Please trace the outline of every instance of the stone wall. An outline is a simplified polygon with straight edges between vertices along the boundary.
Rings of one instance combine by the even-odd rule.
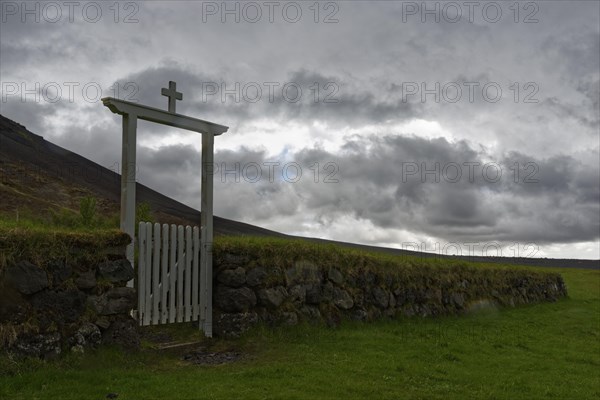
[[[301,321],[324,323],[330,326],[337,326],[343,319],[370,321],[383,318],[461,314],[483,307],[513,307],[518,305],[544,301],[554,301],[566,295],[566,288],[561,275],[522,270],[479,268],[458,265],[446,268],[425,265],[378,272],[350,265],[340,265],[336,268],[320,266],[318,261],[299,260],[276,267],[251,256],[227,253],[215,256],[214,307],[215,332],[219,335],[238,336],[258,322],[274,325],[284,324],[293,325]]]
[[[65,351],[81,352],[90,347],[96,347],[102,343],[119,344],[127,348],[137,348],[139,344],[137,324],[130,316],[130,310],[135,308],[136,298],[134,289],[126,287],[126,282],[133,278],[134,272],[124,255],[126,242],[119,238],[117,247],[113,241],[104,247],[88,237],[83,240],[79,237],[76,241],[59,239],[54,245],[65,250],[60,255],[56,254],[49,258],[39,255],[35,256],[33,251],[20,256],[23,252],[13,251],[3,266],[0,275],[0,347],[14,354],[45,358],[54,357]]]
[[[566,287],[559,274],[520,269],[484,268],[455,263],[450,265],[411,261],[388,260],[335,247],[321,248],[301,242],[223,241],[215,247],[213,305],[215,334],[225,336],[238,336],[257,323],[294,325],[302,321],[338,326],[343,319],[370,321],[382,318],[463,314],[480,307],[508,307],[544,301],[554,301],[566,295]],[[0,237],[0,348],[16,354],[47,358],[54,357],[65,351],[81,352],[102,344],[118,344],[129,349],[139,348],[138,324],[129,314],[136,306],[135,290],[125,286],[135,273],[123,255],[130,237],[119,232],[101,234],[37,234],[12,232]]]

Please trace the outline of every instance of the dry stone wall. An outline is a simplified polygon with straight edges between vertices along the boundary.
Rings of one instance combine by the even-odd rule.
[[[320,252],[312,247],[301,247],[293,244],[259,245],[235,246],[241,253],[217,247],[214,254],[213,311],[214,328],[216,335],[236,337],[260,322],[269,325],[294,325],[303,321],[338,326],[342,320],[371,321],[384,318],[462,314],[481,307],[508,307],[544,301],[554,301],[567,295],[566,287],[560,275],[529,270],[479,268],[466,265],[443,266],[424,263],[410,263],[380,262],[369,257],[352,254],[342,249]],[[0,349],[16,354],[50,359],[66,351],[81,352],[102,344],[118,344],[128,349],[139,348],[138,325],[129,312],[137,307],[135,289],[126,287],[126,282],[134,277],[134,272],[123,254],[130,238],[122,233],[107,235],[100,240],[91,236],[80,237],[72,234],[34,237],[28,233],[5,239],[0,245],[3,250],[0,266]]]
[[[0,348],[17,355],[45,358],[53,358],[65,351],[83,352],[87,348],[96,347],[102,343],[118,344],[130,349],[139,347],[139,339],[136,322],[130,315],[130,311],[135,308],[137,299],[133,288],[126,287],[126,282],[134,277],[133,269],[125,257],[125,245],[114,247],[95,247],[91,245],[85,250],[75,246],[70,248],[60,257],[48,259],[44,257],[14,256],[4,265],[0,274]]]
[[[301,260],[289,263],[285,266],[275,267],[246,255],[227,254],[215,257],[214,306],[216,334],[227,336],[238,336],[259,322],[274,325],[286,324],[294,325],[301,321],[324,323],[330,326],[338,326],[343,319],[363,321],[371,321],[383,318],[462,314],[483,307],[513,307],[519,305],[544,301],[554,301],[566,295],[566,287],[560,275],[517,270],[495,270],[462,266],[439,268],[429,266],[406,268],[398,271],[378,272],[341,265],[337,268],[320,266],[318,262]]]

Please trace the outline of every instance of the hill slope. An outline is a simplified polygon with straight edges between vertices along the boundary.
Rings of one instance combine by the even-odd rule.
[[[120,202],[120,175],[77,154],[48,142],[44,138],[29,131],[23,126],[5,117],[0,114],[0,212],[13,214],[21,210],[33,210],[41,212],[62,207],[77,209],[79,205],[79,199],[84,196],[93,196],[97,198],[100,209],[105,213],[117,213]],[[137,182],[136,189],[137,201],[149,203],[159,222],[198,225],[200,220],[200,212]],[[469,261],[496,262],[511,264],[587,268],[600,269],[600,260],[579,260],[491,257],[465,257],[459,257]],[[215,216],[214,221],[215,235],[243,235],[281,237],[291,237],[284,234],[248,224]],[[399,255],[408,255],[426,257],[441,257],[433,254],[331,241],[311,238],[305,239],[325,243],[335,243],[356,248]]]
[[[117,212],[120,202],[120,175],[77,154],[48,142],[44,138],[29,131],[22,125],[0,115],[0,212],[13,213],[19,209],[46,210],[61,207],[77,209],[81,197],[87,195],[97,197],[102,212]],[[136,189],[137,202],[147,202],[158,216],[160,221],[168,223],[199,224],[200,212],[157,192],[137,182]],[[232,235],[285,236],[279,233],[247,224],[226,219],[215,216],[214,222],[215,234]]]

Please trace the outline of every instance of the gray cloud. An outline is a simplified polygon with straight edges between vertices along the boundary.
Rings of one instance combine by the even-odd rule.
[[[278,15],[275,22],[221,22],[219,16],[203,21],[202,3],[141,2],[133,24],[115,23],[111,9],[103,4],[104,17],[97,23],[87,23],[78,15],[73,23],[23,23],[16,17],[0,24],[0,75],[2,82],[36,83],[98,82],[105,96],[129,96],[123,85],[132,82],[137,90],[134,101],[165,109],[167,101],[159,91],[174,79],[185,99],[177,105],[179,112],[231,126],[229,132],[217,141],[216,161],[227,166],[261,164],[264,178],[255,183],[231,180],[235,173],[216,177],[216,209],[220,215],[290,232],[311,235],[329,234],[362,241],[393,243],[399,235],[460,240],[530,241],[558,244],[598,241],[600,89],[600,35],[598,2],[540,2],[536,23],[514,22],[509,3],[501,3],[504,15],[497,24],[484,20],[478,7],[473,24],[463,16],[459,23],[423,21],[418,14],[403,22],[402,2],[338,2],[337,24],[315,23],[307,2],[301,22],[289,24]],[[2,114],[23,124],[36,133],[108,167],[120,160],[120,117],[111,114],[101,104],[84,101],[25,102],[13,96],[0,104]],[[139,180],[192,206],[198,206],[200,153],[186,142],[174,143],[171,128],[140,122]],[[435,83],[494,82],[502,87],[503,97],[496,104],[482,99],[479,93],[474,102],[464,101],[434,101],[430,94],[422,103],[420,94],[403,102],[401,87],[406,81],[433,87]],[[206,95],[207,83],[232,87],[259,84],[263,97],[255,102],[243,97],[237,103],[232,96]],[[424,180],[406,168],[435,168],[436,162],[451,175],[453,162],[462,167],[462,179],[456,182]],[[283,165],[296,161],[304,173],[298,183],[287,182],[281,172]],[[284,97],[281,89],[287,82],[300,86],[303,92],[297,102]],[[482,166],[491,163],[503,170],[498,183],[482,174]],[[536,85],[535,103],[523,103],[528,81]],[[275,180],[269,182],[265,162],[279,162]],[[471,182],[465,163],[479,163]],[[272,102],[265,82],[277,83]],[[520,98],[514,102],[512,84],[518,84]],[[322,181],[333,171],[337,184]]]
[[[165,109],[167,99],[158,95],[161,88],[166,86],[169,80],[175,80],[181,88],[185,88],[184,101],[178,103],[178,112],[192,115],[201,113],[204,119],[227,120],[229,124],[243,124],[266,115],[279,120],[304,122],[309,121],[321,121],[330,123],[336,126],[344,126],[350,124],[362,124],[368,120],[404,120],[419,117],[421,105],[410,102],[403,102],[398,93],[394,98],[386,99],[358,80],[338,75],[324,75],[318,72],[301,69],[290,72],[286,78],[276,81],[242,80],[226,75],[213,75],[194,72],[172,61],[166,61],[160,67],[146,69],[142,71],[119,79],[117,83],[122,87],[131,82],[139,89],[133,96],[131,90],[124,93],[125,99],[131,97],[143,104]],[[235,94],[222,95],[226,90]],[[155,133],[161,127],[151,127]],[[216,94],[209,94],[216,90]]]
[[[489,161],[489,155],[473,149],[465,142],[452,143],[442,138],[429,140],[407,136],[390,135],[349,140],[343,153],[333,154],[323,150],[307,148],[283,160],[270,158],[263,152],[248,149],[220,151],[214,155],[218,165],[215,180],[216,212],[223,216],[260,224],[301,212],[304,221],[326,229],[340,217],[346,215],[369,221],[379,228],[408,229],[449,241],[478,242],[485,240],[530,242],[539,243],[593,241],[599,238],[600,192],[597,183],[600,179],[599,169],[590,169],[573,157],[565,156],[541,159],[515,152],[495,161]],[[200,154],[188,146],[169,146],[156,151],[144,149],[140,162],[147,183],[192,205],[198,202]],[[290,179],[282,178],[284,165],[293,162],[302,168],[302,179],[292,182],[296,176],[295,169]],[[402,171],[409,166],[418,165],[420,172],[402,177]],[[456,169],[443,167],[451,164],[462,166],[463,177],[456,182]],[[266,162],[279,162],[270,181]],[[243,169],[251,164],[261,166],[263,178],[256,180],[255,167]],[[336,183],[326,183],[325,176],[333,170]],[[474,174],[470,179],[466,163],[471,163]],[[319,165],[320,175],[315,179],[315,162]],[[515,176],[514,163],[520,166],[520,175]],[[523,169],[523,162],[536,166],[531,169]],[[325,170],[327,162],[339,169]],[[421,175],[423,165],[429,170],[429,174]],[[494,166],[485,175],[484,165]],[[437,174],[433,174],[437,162],[440,166]],[[503,175],[496,180],[499,169]]]

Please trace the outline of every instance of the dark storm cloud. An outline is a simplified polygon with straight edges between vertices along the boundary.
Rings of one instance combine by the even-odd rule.
[[[347,77],[332,75],[323,75],[317,72],[304,69],[291,72],[285,80],[264,82],[251,79],[247,80],[233,79],[226,75],[217,76],[190,71],[174,62],[165,61],[165,65],[155,68],[150,68],[116,80],[120,88],[128,84],[134,84],[136,89],[135,95],[133,90],[123,91],[121,98],[160,108],[166,108],[167,98],[159,95],[161,88],[166,87],[170,79],[177,82],[179,90],[183,91],[183,101],[177,103],[178,112],[210,120],[225,120],[225,124],[247,123],[266,115],[286,121],[308,122],[317,120],[343,126],[350,124],[364,124],[370,121],[403,120],[419,117],[421,105],[403,101],[398,93],[388,98],[379,95],[374,88],[365,87],[361,81],[352,81]],[[249,101],[256,97],[256,86],[260,87],[261,95],[257,101]],[[152,132],[161,131],[159,126],[149,127]],[[224,90],[228,90],[236,94],[223,95]],[[211,94],[216,86],[217,94]]]
[[[477,242],[492,240],[508,242],[537,243],[592,241],[598,239],[600,230],[600,193],[597,183],[600,179],[599,170],[588,167],[570,155],[541,159],[515,152],[493,162],[485,152],[476,151],[465,142],[450,142],[442,138],[430,140],[407,136],[388,135],[383,137],[355,138],[348,141],[343,152],[335,154],[319,149],[305,149],[287,156],[285,160],[267,157],[264,152],[246,149],[216,152],[217,171],[215,175],[215,206],[218,214],[259,224],[302,212],[303,220],[326,229],[344,215],[371,221],[376,228],[406,229],[450,241]],[[156,150],[144,149],[140,159],[141,175],[146,183],[194,206],[200,194],[199,180],[200,154],[189,146],[169,146]],[[281,166],[291,162],[297,163],[303,170],[302,179],[292,182],[281,178]],[[252,163],[262,166],[262,179],[254,181],[255,173],[243,173],[244,167]],[[328,171],[323,168],[329,162],[338,168],[333,176],[338,182],[327,183],[324,178]],[[410,174],[403,178],[408,164],[428,169],[430,174]],[[463,166],[463,177],[456,182],[454,169],[442,169],[452,163]],[[279,162],[274,179],[270,181],[265,164]],[[470,180],[465,162],[477,166]],[[524,160],[536,166],[535,172],[523,169]],[[322,174],[315,182],[314,164],[318,163]],[[521,165],[520,175],[515,181],[514,163]],[[433,173],[435,162],[440,165],[438,174]],[[485,175],[484,165],[494,165]],[[499,169],[503,175],[496,180]],[[533,181],[523,182],[527,176]]]
[[[333,159],[340,171],[340,184],[335,188],[337,192],[342,194],[344,211],[352,213],[358,217],[369,219],[377,226],[386,227],[399,227],[409,224],[413,227],[421,223],[433,226],[448,225],[451,220],[461,220],[460,225],[467,226],[491,225],[490,216],[483,213],[478,194],[473,188],[485,185],[481,176],[473,174],[473,182],[469,182],[466,176],[457,182],[446,182],[442,173],[446,165],[454,164],[465,169],[463,163],[480,161],[480,156],[464,142],[450,143],[445,139],[441,138],[431,140],[409,136],[388,135],[381,137],[371,137],[367,140],[359,139],[349,142],[346,147],[353,150],[337,156],[321,152],[320,162]],[[302,151],[297,156],[305,162],[314,163],[318,159],[313,151]],[[321,205],[326,208],[328,200],[325,196]],[[315,193],[316,198],[323,198],[322,194]],[[462,198],[457,201],[453,193]],[[448,176],[449,180],[454,180],[454,176]],[[330,212],[336,212],[337,207]]]
[[[48,40],[53,37],[56,39],[57,35],[68,34],[64,30],[61,32],[56,24],[40,23],[33,23],[32,17],[29,19],[30,23],[22,23],[20,18],[16,17],[6,17],[2,15],[6,20],[0,24],[0,34],[4,37],[10,37],[11,40],[0,40],[0,52],[2,60],[0,64],[2,72],[6,73],[13,68],[22,68],[33,63],[51,59],[57,56],[65,56],[67,47],[61,44],[60,40],[52,42]],[[62,26],[71,32],[70,26]]]
[[[580,32],[567,36],[561,36],[553,35],[548,37],[542,45],[546,57],[554,61],[560,60],[559,67],[567,69],[572,77],[577,78],[598,71],[600,61],[597,55],[600,54],[600,38],[596,32]]]
[[[506,167],[509,178],[500,190],[508,188],[512,192],[516,192],[523,196],[530,196],[534,198],[540,195],[550,194],[559,195],[576,195],[580,203],[597,203],[600,199],[600,192],[598,166],[589,165],[572,156],[563,155],[542,159],[516,152],[511,152],[500,162]],[[598,159],[599,155],[597,150],[589,150],[588,157]],[[516,168],[518,167],[518,174]]]
[[[598,113],[594,113],[592,107],[597,107],[598,103],[598,99],[594,97],[594,86],[598,87],[598,80],[596,83],[578,90],[581,93],[585,95],[590,102],[590,108],[585,107],[564,101],[556,97],[546,98],[539,106],[546,107],[559,118],[564,119],[573,119],[583,125],[596,130],[598,129],[600,122]]]
[[[68,18],[64,18],[58,23],[45,22],[42,18],[37,24],[30,16],[26,23],[22,23],[20,17],[10,16],[0,24],[0,49],[1,59],[0,68],[4,81],[7,76],[16,76],[23,80],[43,79],[42,83],[57,81],[59,77],[50,75],[39,76],[37,72],[42,72],[39,66],[44,65],[48,72],[56,69],[71,75],[69,81],[79,81],[91,64],[95,67],[107,65],[115,60],[119,55],[119,49],[116,43],[111,40],[104,40],[94,33],[94,29],[98,29],[102,27],[110,27],[111,22],[109,18],[102,19],[96,24],[86,22],[81,19],[74,19],[74,23],[69,23]],[[43,4],[43,2],[19,3],[19,8],[23,5]],[[25,74],[21,73],[25,71],[32,71]],[[84,81],[90,82],[89,78]]]
[[[597,130],[600,123],[599,105],[600,89],[600,82],[598,74],[600,70],[600,36],[597,32],[580,32],[570,35],[561,36],[551,35],[543,42],[544,56],[550,63],[563,72],[563,79],[567,80],[577,92],[583,95],[586,101],[582,102],[576,99],[576,101],[556,97],[547,98],[544,103],[560,118],[575,118],[582,124]]]
[[[504,159],[494,160],[487,154],[473,150],[464,142],[450,143],[443,139],[428,140],[406,137],[370,138],[375,152],[364,146],[352,146],[353,152],[336,159],[340,166],[341,188],[336,188],[337,193],[345,193],[349,210],[379,226],[408,226],[419,231],[447,239],[477,240],[479,236],[496,236],[496,240],[514,240],[539,242],[597,240],[600,230],[600,192],[598,186],[600,175],[597,167],[591,167],[570,156],[564,156],[542,159],[514,152]],[[462,178],[455,183],[456,167],[448,168],[444,174],[444,166],[455,165],[462,167]],[[410,174],[404,182],[399,177],[406,173],[408,167],[417,167],[421,174]],[[378,209],[377,203],[388,204],[387,213],[371,212]],[[468,175],[468,163],[474,167],[472,181]],[[384,189],[391,186],[394,190],[392,203],[390,193]],[[597,157],[597,151],[591,150],[589,158]],[[432,173],[439,162],[438,174]]]
[[[405,120],[420,116],[420,104],[403,101],[399,92],[392,92],[385,96],[374,86],[369,87],[367,83],[354,81],[349,77],[330,75],[324,75],[317,72],[303,69],[289,74],[289,82],[297,84],[304,89],[302,100],[295,104],[285,100],[281,95],[277,99],[277,104],[286,118],[291,118],[300,121],[321,120],[340,125],[357,123],[361,124],[367,121]],[[309,88],[319,88],[310,90],[307,94]]]
[[[465,162],[485,166],[488,155],[477,152],[463,142],[451,143],[443,139],[428,140],[401,136],[388,136],[380,138],[371,137],[367,143],[350,143],[345,147],[354,149],[341,154],[331,154],[321,150],[302,150],[293,158],[301,165],[332,162],[339,166],[339,183],[329,185],[303,181],[292,186],[297,196],[303,198],[312,215],[336,215],[349,214],[369,220],[379,227],[407,228],[450,240],[476,241],[484,237],[507,241],[514,240],[542,243],[557,241],[584,241],[597,239],[600,225],[598,219],[600,197],[596,183],[600,180],[598,171],[587,168],[572,157],[566,156],[543,160],[521,154],[512,154],[507,158],[493,163],[493,172],[500,168],[505,175],[496,182],[496,173],[484,174],[482,167],[475,168],[472,182],[466,175]],[[538,183],[515,182],[510,168],[514,162],[523,163],[523,159],[538,166],[534,176]],[[435,174],[410,176],[402,182],[402,169],[413,163],[433,171],[435,162],[440,164],[439,183]],[[455,172],[443,174],[443,166],[451,163],[463,166],[463,179],[453,183]]]
[[[577,91],[581,93],[591,102],[591,106],[593,110],[600,110],[600,79],[596,79],[594,80],[591,78],[586,80],[582,79],[579,83],[577,87]]]

